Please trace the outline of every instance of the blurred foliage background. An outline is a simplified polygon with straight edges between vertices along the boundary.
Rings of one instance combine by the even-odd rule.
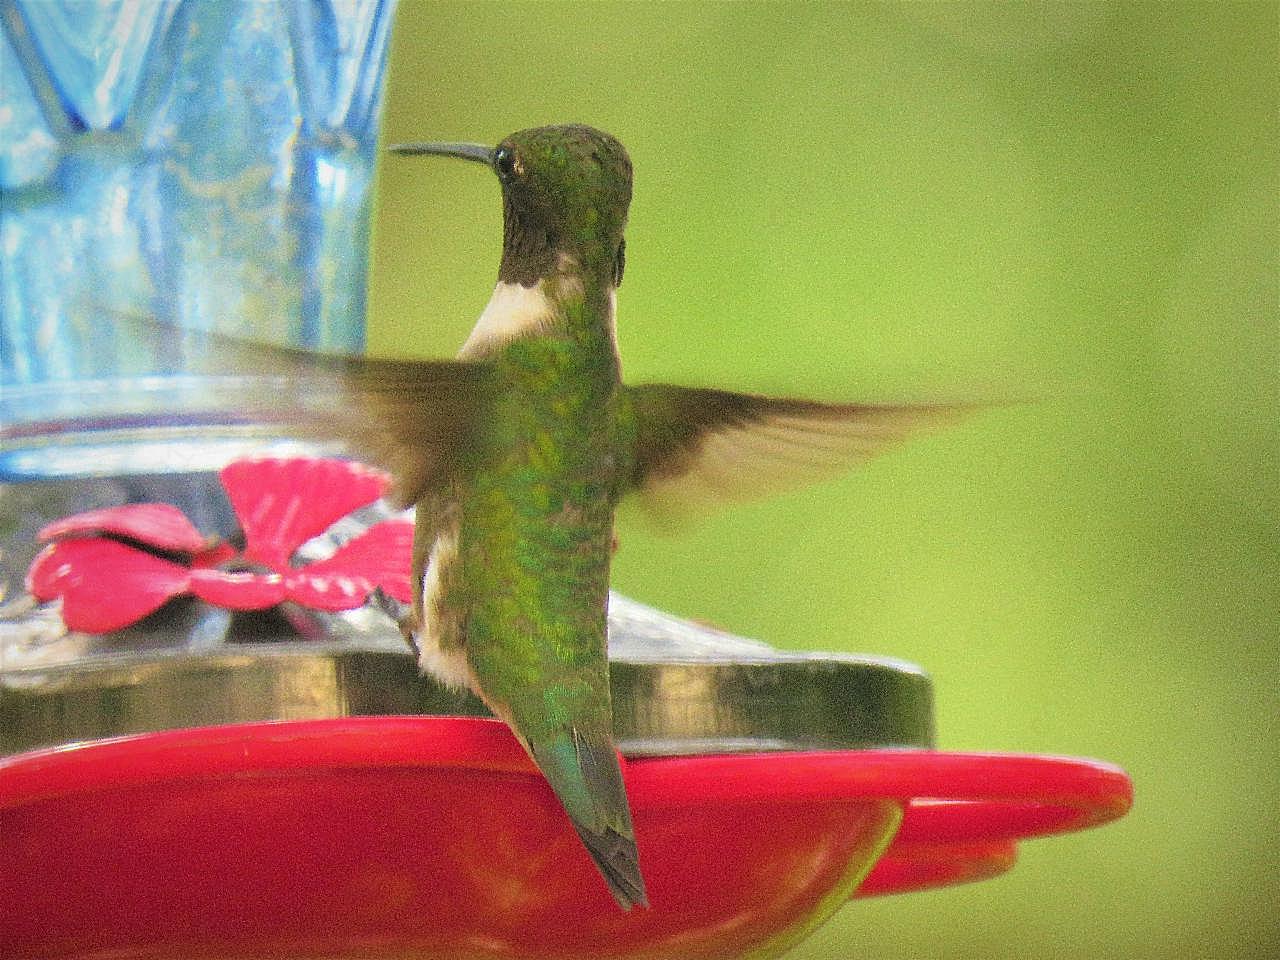
[[[793,954],[797,957],[1265,957],[1280,943],[1278,866],[1278,446],[1278,8],[1276,4],[458,4],[402,0],[392,53],[385,128],[387,139],[496,139],[523,126],[580,120],[611,131],[629,147],[637,172],[618,329],[627,377],[839,399],[966,396],[1042,396],[1040,401],[992,411],[820,488],[714,516],[673,538],[658,536],[636,512],[623,515],[614,585],[638,599],[785,647],[875,652],[916,660],[935,676],[941,747],[1086,755],[1121,763],[1136,780],[1137,806],[1126,820],[1098,831],[1029,843],[1010,875],[968,887],[853,904]],[[370,307],[374,351],[449,356],[486,302],[496,274],[501,216],[496,182],[470,164],[389,159],[382,170]]]

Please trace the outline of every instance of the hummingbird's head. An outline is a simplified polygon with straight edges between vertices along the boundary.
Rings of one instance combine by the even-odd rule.
[[[434,143],[396,145],[390,148],[395,153],[446,155],[485,163],[494,171],[502,187],[504,204],[504,245],[499,280],[531,287],[544,277],[568,270],[597,275],[615,284],[620,283],[624,261],[623,238],[632,188],[632,167],[624,147],[610,135],[582,124],[532,128],[511,134],[493,148],[470,144]]]

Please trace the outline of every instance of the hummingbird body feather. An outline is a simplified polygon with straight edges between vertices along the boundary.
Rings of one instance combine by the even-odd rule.
[[[646,904],[625,791],[613,743],[606,648],[606,615],[615,505],[622,491],[623,465],[618,457],[621,384],[612,331],[613,290],[607,282],[573,274],[574,260],[564,257],[558,273],[530,287],[500,283],[462,353],[492,366],[493,389],[473,446],[444,490],[433,497],[418,522],[426,564],[414,574],[422,585],[418,640],[420,666],[448,684],[469,686],[512,730],[547,778],[620,905]]]

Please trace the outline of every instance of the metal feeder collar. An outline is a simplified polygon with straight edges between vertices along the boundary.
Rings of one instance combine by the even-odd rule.
[[[134,650],[100,654],[89,661],[0,671],[0,754],[125,734],[232,723],[388,715],[487,716],[487,709],[470,694],[448,690],[421,673],[389,620],[369,610],[333,619],[337,637],[332,641],[225,643],[208,652]],[[610,602],[610,652],[616,740],[626,756],[664,756],[768,751],[933,747],[932,682],[917,666],[887,658],[787,652],[667,615],[615,593]]]

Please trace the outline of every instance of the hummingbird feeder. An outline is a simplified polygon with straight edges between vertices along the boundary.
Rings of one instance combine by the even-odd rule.
[[[367,237],[382,81],[395,0],[339,4],[80,3],[76,0],[7,0],[0,11],[0,133],[0,222],[7,269],[0,320],[0,844],[0,956],[36,960],[190,960],[720,958],[778,956],[851,900],[984,879],[1010,869],[1021,840],[1105,823],[1128,810],[1132,787],[1122,771],[1096,761],[936,750],[930,679],[913,665],[881,658],[782,652],[613,597],[608,615],[614,721],[651,909],[618,910],[551,791],[509,732],[474,699],[423,677],[388,613],[409,598],[410,525],[379,502],[383,477],[236,415],[250,376],[208,377],[183,338],[138,340],[122,317],[152,314],[180,330],[253,337],[298,348],[358,353],[363,344]],[[306,389],[281,377],[252,385],[283,407],[308,402]]]
[[[31,569],[35,599],[52,600],[8,628],[7,667],[0,677],[0,899],[21,906],[0,917],[0,944],[26,958],[255,958],[776,957],[851,899],[989,878],[1012,867],[1019,840],[1100,824],[1125,813],[1132,795],[1124,772],[1094,761],[934,750],[931,681],[909,664],[881,658],[786,653],[659,613],[620,596],[610,599],[610,634],[615,725],[652,909],[619,912],[545,782],[508,731],[469,695],[449,691],[422,676],[390,619],[361,600],[405,567],[408,538],[383,536],[378,559],[350,546],[401,521],[382,520],[298,571],[356,581],[360,600],[335,605],[326,586],[286,595],[251,578],[289,579],[287,559],[207,593],[189,590],[191,572],[235,551],[199,535],[177,511],[141,504],[56,521]],[[235,511],[248,519],[243,555],[263,557],[329,525],[379,487],[365,468],[336,461],[297,459],[240,461],[223,472]],[[55,627],[71,598],[91,624],[95,599],[113,624],[133,610],[135,622],[98,636]],[[351,482],[316,507],[307,475]],[[127,550],[105,571],[98,550]],[[39,592],[46,578],[63,591]],[[290,477],[295,493],[272,485]]]

